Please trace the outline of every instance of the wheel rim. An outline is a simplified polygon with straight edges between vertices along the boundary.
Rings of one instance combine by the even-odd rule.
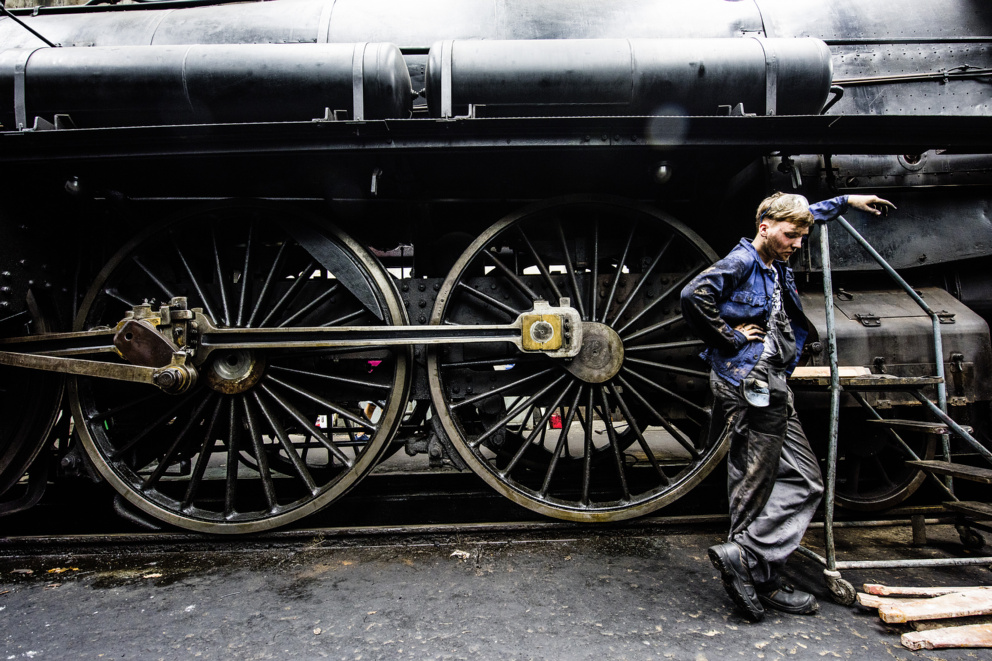
[[[717,258],[711,249],[682,223],[658,211],[617,199],[582,196],[546,201],[499,221],[476,240],[459,259],[441,287],[431,321],[435,324],[508,323],[540,297],[556,305],[563,296],[604,334],[621,336],[624,357],[618,372],[591,380],[571,373],[565,363],[540,354],[524,355],[509,344],[452,345],[431,350],[428,360],[431,396],[445,430],[468,465],[494,488],[521,505],[553,517],[580,521],[618,520],[650,512],[680,497],[705,477],[727,449],[709,440],[708,375],[697,355],[702,347],[680,318],[678,294],[686,282]]]
[[[71,380],[69,390],[76,427],[87,452],[103,476],[133,504],[161,520],[188,529],[214,533],[255,532],[286,524],[328,505],[356,484],[375,464],[399,422],[407,398],[409,350],[369,346],[344,350],[275,349],[216,353],[197,366],[201,378],[193,390],[175,397],[149,387],[82,377]],[[153,309],[173,296],[187,296],[189,308],[203,307],[218,326],[245,327],[402,324],[406,318],[388,275],[360,245],[317,219],[264,205],[225,205],[176,220],[144,233],[119,251],[98,276],[82,304],[75,326],[78,330],[116,323],[131,306],[153,297]],[[360,273],[364,289],[355,293],[355,277],[346,284],[291,237],[286,227],[303,227],[342,260],[340,268]],[[373,420],[363,415],[365,402],[375,402],[380,410]],[[317,426],[323,415],[328,427]]]
[[[0,370],[0,442],[0,496],[19,481],[43,448],[56,422],[61,406],[65,379],[61,375],[37,371],[31,371],[3,366]],[[30,319],[26,329],[24,324],[3,329],[6,336],[23,334],[28,330],[36,335],[52,331],[49,321],[40,310],[33,296],[29,292],[27,303]]]

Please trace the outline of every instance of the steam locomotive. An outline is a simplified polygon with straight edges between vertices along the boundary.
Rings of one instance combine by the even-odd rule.
[[[899,212],[881,221],[850,213],[849,220],[942,314],[945,356],[933,356],[929,322],[848,236],[831,234],[841,364],[912,377],[946,363],[950,411],[987,441],[992,382],[989,186],[992,181],[992,5],[978,0],[572,0],[278,0],[270,2],[168,1],[6,11],[0,23],[0,168],[4,189],[0,221],[0,512],[20,511],[36,502],[47,481],[90,468],[135,507],[166,524],[212,533],[246,533],[285,525],[333,503],[393,452],[404,450],[434,465],[473,471],[507,498],[549,516],[580,521],[612,521],[651,512],[686,494],[718,464],[726,449],[709,433],[708,378],[678,305],[680,287],[750,231],[757,202],[773,190],[803,193],[812,200],[869,190],[895,202]],[[837,497],[848,506],[872,510],[901,502],[920,485],[922,475],[846,401]],[[820,337],[825,333],[819,250],[806,247],[794,260],[808,315]],[[918,408],[897,394],[875,393],[875,407],[913,416]],[[810,421],[824,415],[825,402],[813,394],[799,402]],[[812,341],[804,362],[825,365],[824,342]],[[933,436],[913,441],[920,456],[934,456]],[[60,474],[45,473],[55,452]]]

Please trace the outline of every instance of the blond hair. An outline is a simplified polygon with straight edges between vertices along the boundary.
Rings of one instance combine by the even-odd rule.
[[[778,192],[762,200],[758,207],[756,217],[756,231],[762,222],[789,222],[801,229],[809,228],[814,224],[814,218],[809,209],[809,204],[805,197],[801,195]]]

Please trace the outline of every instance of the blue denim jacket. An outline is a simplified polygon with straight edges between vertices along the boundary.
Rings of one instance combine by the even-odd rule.
[[[777,272],[782,288],[782,302],[796,337],[796,358],[788,371],[792,371],[798,362],[808,331],[792,269],[785,262],[775,261],[772,268],[766,267],[749,239],[743,238],[729,254],[695,277],[681,292],[681,303],[683,315],[689,325],[708,346],[701,356],[717,375],[736,386],[749,374],[762,355],[764,344],[761,340],[748,342],[744,334],[733,329],[739,324],[753,323],[766,328],[771,311],[774,282],[773,267]],[[847,210],[847,195],[810,205],[810,210],[816,220],[831,220]]]

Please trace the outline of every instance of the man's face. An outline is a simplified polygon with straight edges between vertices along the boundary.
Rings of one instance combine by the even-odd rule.
[[[768,253],[776,260],[787,261],[793,253],[800,249],[803,239],[809,232],[809,228],[801,228],[788,221],[773,221],[769,223],[762,223],[759,230],[764,232],[764,238]]]

